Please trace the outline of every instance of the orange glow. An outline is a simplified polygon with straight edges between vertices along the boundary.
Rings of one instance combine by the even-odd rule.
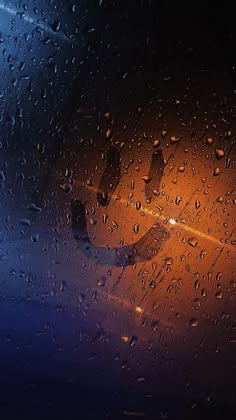
[[[144,312],[143,308],[139,307],[141,306],[136,306],[135,311],[138,313],[143,313]]]
[[[215,244],[221,247],[223,246],[230,247],[234,252],[236,248],[229,243],[224,243],[214,237],[191,227],[184,223],[180,223],[175,220],[176,219],[170,218],[166,215],[158,213],[155,211],[151,210],[147,207],[141,206],[140,211],[142,211],[156,219],[160,219],[166,224],[167,220],[172,227],[178,228],[187,232],[195,234],[195,235]],[[95,193],[99,192],[103,192],[98,189],[94,187],[80,183],[78,181],[74,183],[77,188],[78,186],[83,187]],[[126,200],[121,197],[120,196],[119,201],[122,203],[126,204],[128,200]],[[132,203],[130,204],[131,208],[135,209],[135,204]],[[166,228],[168,228],[168,225],[166,225]]]

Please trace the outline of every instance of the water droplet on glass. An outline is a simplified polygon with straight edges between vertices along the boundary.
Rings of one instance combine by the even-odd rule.
[[[223,203],[223,198],[224,197],[220,196],[216,199],[216,203],[217,202],[221,204]]]
[[[218,281],[220,281],[223,274],[222,272],[218,272],[216,275],[216,281],[220,282]]]
[[[0,182],[4,182],[5,180],[5,175],[3,171],[0,171]]]
[[[220,172],[220,168],[218,167],[216,168],[214,168],[213,174],[214,176],[218,176]]]
[[[215,294],[216,299],[221,299],[223,295],[223,291],[219,290],[221,291],[217,291]]]
[[[155,280],[152,280],[149,284],[150,288],[155,289],[156,288],[156,284]]]
[[[178,206],[182,200],[182,197],[178,196],[177,196],[175,200],[175,202]]]
[[[172,257],[167,257],[164,259],[164,263],[167,265],[172,265],[174,260],[173,259]]]
[[[42,208],[37,206],[35,203],[33,203],[29,205],[28,208],[29,210],[36,213],[40,213],[42,210]]]
[[[198,242],[197,238],[193,237],[189,238],[187,242],[190,246],[195,247],[196,247],[196,246]]]
[[[140,226],[137,222],[133,227],[133,230],[135,234],[138,234]]]
[[[64,192],[69,193],[72,191],[72,185],[69,183],[63,183],[65,184],[61,184],[60,187]]]
[[[112,135],[112,130],[110,129],[109,128],[106,132],[106,139],[111,139]]]
[[[150,182],[152,178],[150,176],[146,175],[142,177],[142,179],[146,184]]]
[[[206,289],[202,289],[201,291],[201,295],[202,297],[206,297],[207,296],[207,292]]]
[[[203,249],[202,251],[201,249],[200,258],[203,259],[207,254],[207,250]]]
[[[101,287],[105,286],[106,282],[106,278],[104,276],[100,278],[99,278],[97,282],[97,284],[100,288]]]
[[[200,281],[198,280],[196,280],[194,284],[196,290],[198,290],[200,286]]]
[[[153,141],[153,147],[156,147],[154,148],[159,147],[160,143],[161,142],[157,139]]]
[[[145,378],[143,377],[139,377],[137,380],[137,382],[145,382]],[[136,413],[140,416],[143,416],[144,413],[142,412],[138,412]]]
[[[198,322],[199,322],[196,318],[192,318],[190,321],[190,326],[193,327],[197,327],[198,326]]]
[[[35,234],[31,236],[32,243],[33,242],[35,243],[39,241],[39,234]]]
[[[68,169],[68,167],[65,171],[65,178],[67,178],[71,179],[73,175],[73,173],[72,169]]]
[[[130,346],[133,346],[137,344],[138,338],[137,336],[133,335],[130,340]]]
[[[103,216],[103,223],[106,224],[108,218],[108,214],[106,213],[104,213]]]
[[[142,202],[138,201],[136,203],[136,208],[138,211],[141,207],[141,203]]]
[[[67,287],[67,282],[63,280],[64,281],[61,281],[59,289],[61,291],[65,291],[66,290],[68,286]]]
[[[55,21],[51,26],[52,30],[55,32],[61,31],[60,30],[61,26],[61,22],[59,21]]]
[[[223,158],[225,154],[223,150],[221,149],[216,149],[216,157],[219,159]]]
[[[111,123],[112,121],[112,116],[111,112],[106,112],[104,115],[104,116],[107,121],[107,122]]]
[[[20,225],[21,224],[25,226],[30,226],[31,224],[31,223],[30,219],[26,218],[22,218],[20,221]]]

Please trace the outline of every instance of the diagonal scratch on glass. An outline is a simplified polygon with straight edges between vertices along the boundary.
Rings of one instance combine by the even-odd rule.
[[[227,244],[223,244],[223,245],[220,250],[218,254],[214,260],[209,270],[209,272],[211,271],[220,257]],[[227,240],[229,240],[232,236],[236,229],[233,229],[229,236],[228,236]]]
[[[61,31],[55,32],[57,31],[53,31],[49,24],[46,23],[41,20],[38,20],[31,16],[27,13],[23,11],[23,12],[16,8],[0,2],[0,10],[4,11],[16,17],[18,16],[21,19],[25,22],[30,24],[34,26],[36,28],[34,29],[39,28],[43,31],[47,33],[48,33],[55,38],[57,38],[62,41],[64,41],[70,43],[76,43],[77,41],[73,39],[72,39],[63,32]]]

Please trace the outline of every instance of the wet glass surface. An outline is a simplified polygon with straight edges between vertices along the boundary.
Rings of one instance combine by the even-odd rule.
[[[92,419],[235,419],[235,409],[235,235],[236,199],[235,96],[236,88],[234,70],[235,30],[231,11],[233,3],[221,8],[211,1],[198,3],[193,8],[185,1],[180,5],[167,1],[24,1],[0,1],[0,339],[0,415],[2,419]]]

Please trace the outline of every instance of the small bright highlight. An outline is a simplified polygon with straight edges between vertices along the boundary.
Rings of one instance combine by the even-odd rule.
[[[135,309],[136,312],[139,313],[143,313],[143,308],[142,308],[139,306],[138,305]]]

